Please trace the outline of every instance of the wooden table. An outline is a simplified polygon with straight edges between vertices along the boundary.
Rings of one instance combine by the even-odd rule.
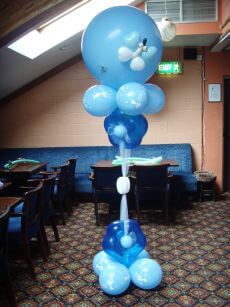
[[[20,184],[26,181],[30,176],[35,174],[41,171],[41,170],[45,170],[46,168],[47,163],[42,162],[42,163],[31,164],[27,163],[21,163],[17,165],[11,169],[0,169],[0,177],[6,178],[8,180],[12,182],[12,184],[18,183]]]
[[[113,160],[100,160],[96,162],[93,166],[98,167],[109,167],[113,166],[112,161]],[[168,165],[170,167],[175,167],[179,166],[177,162],[174,160],[163,160],[158,164],[155,165]],[[130,164],[130,168],[132,165],[133,164]]]
[[[7,181],[8,182],[3,182],[3,186],[0,188],[0,192],[7,188],[11,186],[13,184],[11,182]]]
[[[4,211],[7,207],[14,207],[22,201],[22,198],[18,197],[0,197],[0,212]]]
[[[5,195],[5,192],[6,194],[9,190],[8,187],[9,189],[12,185],[12,183],[10,182],[3,182],[3,185],[0,189],[0,195]]]

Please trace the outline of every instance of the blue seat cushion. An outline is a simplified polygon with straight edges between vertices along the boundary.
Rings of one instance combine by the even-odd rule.
[[[21,243],[21,217],[11,217],[9,218],[8,231],[8,241],[9,245],[16,245]],[[29,240],[33,237],[37,235],[39,228],[39,224],[37,223],[32,224],[34,225],[30,225],[28,232],[28,238]]]
[[[89,173],[78,173],[76,179],[76,184],[75,186],[76,192],[83,193],[91,193],[92,191],[92,184],[89,178]]]
[[[21,213],[23,210],[24,202],[20,202],[14,209],[14,213]]]
[[[186,190],[188,192],[197,192],[197,181],[195,176],[190,172],[176,171],[172,171],[171,173],[173,174],[175,182],[177,182],[177,186],[178,188],[182,188]],[[179,183],[181,184],[178,184]]]

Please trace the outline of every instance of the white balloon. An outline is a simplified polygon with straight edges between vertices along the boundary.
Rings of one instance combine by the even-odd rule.
[[[140,71],[144,69],[145,68],[145,64],[144,60],[140,57],[139,56],[134,58],[133,58],[130,64],[130,68],[134,71]]]
[[[120,47],[118,51],[118,56],[120,61],[122,62],[126,62],[132,58],[132,55],[133,53],[129,48],[125,47]]]
[[[116,185],[118,193],[122,195],[128,193],[130,189],[130,181],[128,177],[126,177],[122,176],[124,177],[119,177],[117,180]]]
[[[125,236],[121,237],[120,242],[122,246],[123,247],[127,249],[131,247],[133,245],[133,241],[131,237],[132,236],[127,235],[123,235]]]

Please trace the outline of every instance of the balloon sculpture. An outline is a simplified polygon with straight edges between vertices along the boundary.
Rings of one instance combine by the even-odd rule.
[[[82,51],[83,59],[90,72],[101,84],[90,88],[84,93],[83,103],[86,111],[95,116],[104,116],[104,126],[111,144],[119,147],[122,170],[122,176],[117,179],[117,190],[121,195],[120,220],[114,222],[109,225],[103,240],[103,249],[94,257],[93,264],[94,271],[99,277],[99,282],[103,291],[111,295],[118,295],[124,292],[129,286],[131,281],[137,286],[143,289],[152,289],[160,284],[162,277],[162,271],[160,266],[155,260],[151,259],[146,249],[146,238],[137,221],[129,219],[126,195],[129,191],[130,187],[127,162],[130,157],[130,150],[139,145],[148,128],[147,121],[143,114],[154,114],[163,108],[165,99],[163,91],[157,86],[146,82],[155,72],[160,61],[162,53],[162,42],[160,33],[154,21],[143,11],[130,6],[116,6],[99,13],[90,23],[83,34],[82,43]]]

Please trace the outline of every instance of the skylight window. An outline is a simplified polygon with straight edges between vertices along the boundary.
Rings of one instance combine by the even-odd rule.
[[[64,12],[61,16],[56,19],[52,20],[39,28],[31,31],[7,47],[31,59],[33,59],[60,43],[64,41],[74,35],[84,30],[88,24],[97,14],[105,9],[113,6],[122,5],[128,5],[134,1],[128,0],[92,0],[88,1],[84,4],[85,1],[79,3],[79,6],[69,12]]]

